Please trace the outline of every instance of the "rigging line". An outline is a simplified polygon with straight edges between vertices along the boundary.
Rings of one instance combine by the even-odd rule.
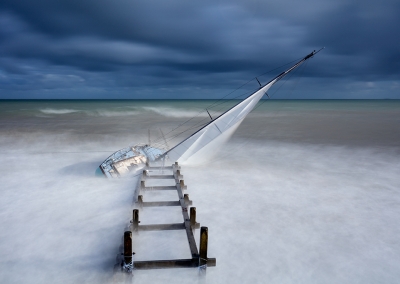
[[[199,122],[195,123],[195,125],[190,127],[189,130],[197,127],[197,125],[205,125],[201,123],[206,119],[204,118]],[[253,91],[248,91],[248,92],[238,95],[240,96],[234,97],[237,98],[246,95],[252,92]],[[158,142],[162,140],[162,137],[158,137],[153,143]],[[176,127],[176,128],[168,132],[167,134],[169,134],[176,130],[176,129],[180,127]],[[176,136],[176,134],[172,134],[172,138],[175,138]],[[216,112],[224,108],[221,108],[213,111]],[[209,114],[210,116],[210,114],[207,109],[205,109]],[[219,104],[222,104],[227,102],[223,102]],[[219,105],[215,105],[214,107],[218,106]],[[192,117],[192,119],[194,118],[196,117]],[[198,116],[197,114],[196,118]],[[184,132],[179,132],[182,133]],[[227,101],[229,101],[228,99]]]
[[[289,76],[285,77],[287,76],[284,77],[284,81],[282,85],[273,93],[273,95],[276,94],[276,93],[285,83],[289,81],[289,80],[299,69],[296,70],[295,69],[293,73],[289,73]],[[261,105],[260,103],[254,110],[253,108],[253,111],[260,106],[266,101],[268,101],[266,100],[262,102],[261,101]],[[216,124],[214,125],[217,126],[218,130],[222,133]],[[304,69],[306,67],[303,67],[303,71]],[[255,92],[258,90],[256,89],[254,92]],[[239,115],[235,116],[238,117],[238,116]],[[272,98],[272,95],[271,96]]]
[[[221,101],[228,96],[240,89],[255,79],[253,77],[252,79],[243,84],[239,87],[232,91],[226,95],[219,99],[215,102],[208,106],[207,108],[211,108],[217,103]],[[227,99],[227,101],[231,100],[232,99]]]
[[[203,110],[196,113],[198,114],[194,116],[184,122],[173,129],[165,134],[166,136],[180,127],[187,123],[193,119],[197,117],[202,113],[204,112]],[[212,108],[214,104],[215,104],[231,94],[244,86],[253,80],[255,79],[253,78],[233,91],[223,97],[207,107],[205,108]],[[237,98],[246,94],[250,92],[246,92],[246,93],[240,95],[234,98],[233,99]],[[160,141],[162,138],[163,137],[159,137],[154,141]],[[231,100],[233,100],[231,99],[229,99],[225,102],[219,103],[221,104],[225,103]],[[278,68],[280,68],[279,66]]]
[[[222,102],[214,106],[215,107],[219,105],[225,104],[235,99],[237,99],[243,96],[249,96],[247,95],[252,94],[256,92],[259,88],[256,88],[241,94],[235,97]],[[226,107],[224,106],[218,109],[215,109],[214,112],[216,112],[220,111]]]
[[[213,120],[212,116],[211,115],[207,109],[206,110],[211,120]]]
[[[243,96],[247,96],[247,95],[255,92],[256,91],[258,90],[256,89],[249,91],[245,93],[241,94],[240,95],[228,100],[225,102],[223,102],[217,105],[216,106],[224,104],[230,101],[231,100],[233,100]],[[213,111],[216,111],[214,112],[219,111],[225,107],[222,107],[216,110]]]
[[[252,93],[256,91],[256,89],[254,90],[252,90],[245,93],[243,93],[233,98],[220,103],[214,106],[215,107],[219,105],[224,104],[230,101],[231,100],[244,96],[249,95],[247,94]],[[215,110],[214,108],[214,113],[219,111],[225,108],[225,106]],[[195,124],[195,126],[188,129],[191,129],[196,128],[196,124],[197,125],[206,119],[202,119],[199,123]],[[155,143],[162,140],[160,139],[163,137],[159,137],[152,143]],[[173,134],[173,138],[177,137],[175,136],[177,135]],[[175,130],[171,130],[168,134],[172,132]],[[208,112],[207,108],[206,111]],[[203,125],[202,123],[201,125]]]
[[[289,80],[296,72],[300,72],[304,70],[307,65],[308,62],[306,61],[304,65],[299,68],[300,69],[294,70],[295,71],[291,74],[289,74],[289,75],[282,85],[281,86],[280,85],[278,89],[273,92],[271,96],[273,96],[278,92],[280,88],[284,86],[285,83],[289,81]]]
[[[251,79],[233,91],[226,95],[209,106],[207,107],[209,108],[213,106],[216,103],[222,100],[228,96],[229,95],[246,85],[252,81],[266,74],[281,68],[292,63],[297,61],[303,58],[301,57],[285,64],[268,71]],[[232,99],[228,99],[228,101],[230,100]]]
[[[297,70],[293,70],[295,71],[293,73],[289,73],[289,75],[287,78],[285,75],[284,79],[284,83],[277,89],[279,90],[281,86],[285,84],[294,74]],[[256,110],[259,107],[264,103],[266,103],[264,102],[268,100],[265,100],[263,101],[255,107],[252,111]],[[269,99],[270,99],[270,96],[269,95],[267,95]],[[273,94],[273,95],[277,92],[276,90]],[[256,78],[258,82],[259,82],[257,78]],[[255,93],[257,91],[256,89]],[[238,116],[239,115],[235,116],[238,117]],[[265,93],[266,95],[266,92]],[[271,96],[272,97],[272,95]]]
[[[212,107],[215,107],[219,105],[224,104],[230,101],[231,100],[244,96],[250,93],[255,92],[253,91],[248,91],[248,92],[241,94],[240,95],[233,98],[220,103]],[[153,141],[153,144],[158,142],[165,138],[162,137],[159,137]],[[213,109],[214,113],[219,111],[226,107],[222,107],[218,109]],[[169,134],[178,128],[180,127],[178,127],[174,129],[167,133],[167,135]],[[210,114],[207,109],[206,110],[210,117],[211,117]],[[204,121],[206,119],[202,119],[200,122]],[[173,135],[173,139],[174,138],[177,136]],[[200,123],[195,124],[196,125]],[[190,128],[193,129],[193,128],[194,127]]]
[[[285,83],[293,76],[295,72],[299,71],[300,73],[304,71],[307,65],[308,61],[306,61],[306,64],[305,64],[299,68],[300,69],[294,71],[294,73],[288,75],[290,75],[282,82],[283,84],[279,87],[282,87],[284,83]],[[280,112],[282,112],[283,109],[281,108],[274,110],[274,111],[271,116],[269,120],[271,123],[271,120],[275,119]],[[264,100],[257,106],[256,107],[253,111],[255,110],[269,100]],[[277,90],[272,94],[274,95],[276,94],[278,90]],[[252,135],[255,136],[255,134]],[[289,95],[290,97],[290,94]]]
[[[199,124],[195,126],[185,130],[166,140],[165,142],[170,141],[175,138],[179,136],[185,132],[186,132],[193,129],[201,127],[209,123],[207,122],[205,123]],[[164,145],[161,143],[156,143],[159,145]],[[149,152],[155,151],[150,149]]]
[[[176,136],[175,134],[171,134],[171,133],[172,133],[179,128],[179,126],[175,128],[168,132],[167,133],[166,135],[170,135],[168,136],[168,140],[170,136],[171,138],[171,135],[172,135],[174,139]],[[162,137],[158,137],[153,143],[157,143],[162,140]],[[200,115],[196,115],[196,116],[191,118],[190,120],[194,119],[194,118],[199,116]],[[200,122],[204,121],[205,119],[204,117]],[[195,125],[199,123],[198,121]],[[165,138],[165,135],[164,136]]]
[[[163,132],[160,127],[159,129],[165,141],[165,144],[168,150],[169,146]]]
[[[252,91],[249,91],[231,99],[227,99],[227,100],[222,102],[219,104],[213,106],[213,104],[214,104],[221,101],[221,100],[241,88],[245,85],[254,80],[254,78],[252,79],[230,93],[207,107],[206,109],[207,111],[207,108],[212,108],[221,104],[227,103],[228,102],[234,99],[245,95],[251,92]],[[179,125],[175,128],[165,134],[166,135],[168,135],[180,127],[187,123],[193,119],[197,117],[202,113],[205,112],[202,110],[196,115],[192,117],[183,123]],[[156,137],[158,138],[154,141],[157,142],[159,141],[163,138],[161,137]],[[219,110],[215,110],[213,111],[217,111]],[[176,137],[175,135],[174,137]]]
[[[281,68],[285,66],[294,63],[292,62],[296,62],[302,59],[304,57],[300,57],[290,62],[280,66],[272,70],[266,72],[256,77],[260,77],[266,74]]]
[[[266,72],[248,81],[244,84],[237,88],[233,91],[223,97],[210,105],[209,106],[208,108],[211,108],[217,103],[236,91],[246,85],[250,82],[258,77],[262,76],[266,74],[281,68],[294,62],[300,59],[302,58],[300,58],[298,59],[297,59],[285,64]],[[165,135],[168,135],[174,131],[187,123],[196,117],[197,117],[203,112],[201,111],[195,116],[187,120],[170,131]],[[156,141],[160,141],[162,137],[157,137]],[[233,99],[229,99],[226,101],[230,101]],[[226,102],[223,102],[219,104],[222,104]],[[238,96],[239,97],[243,95]]]
[[[173,139],[190,130],[198,128],[204,126],[209,123],[208,119],[207,118],[203,118],[192,126],[184,130],[179,132],[179,133],[174,134],[168,138],[169,141]],[[205,121],[207,122],[204,122]]]
[[[245,93],[240,95],[233,98],[228,99],[223,101],[222,100],[239,89],[243,87],[252,81],[256,79],[259,82],[257,78],[258,77],[260,77],[266,74],[281,68],[292,63],[297,61],[301,59],[302,57],[299,58],[294,60],[290,62],[280,66],[274,69],[268,71],[264,73],[253,78],[242,85],[238,88],[228,94],[215,102],[207,107],[208,108],[212,108],[218,105],[225,104],[235,99],[251,92],[252,91],[249,91]],[[221,100],[222,102],[218,104],[216,103],[220,102]],[[256,89],[253,91],[254,92]]]
[[[207,107],[207,108],[211,108],[217,103],[222,100],[229,95],[246,85],[255,79],[259,82],[257,78],[258,77],[260,77],[268,73],[272,72],[285,66],[294,63],[292,62],[296,62],[299,60],[303,58],[304,57],[300,57],[300,58],[294,60],[278,67],[263,73],[253,78],[242,85],[238,88],[228,94],[215,102]],[[218,105],[223,104],[228,102],[239,97],[249,93],[252,91],[249,91],[245,93],[230,99],[228,99],[216,105]],[[256,89],[253,91],[254,92]]]
[[[283,78],[283,82],[282,83],[273,93],[269,95],[269,99],[267,100],[262,100],[261,103],[258,104],[253,110],[253,111],[260,107],[262,105],[266,102],[270,100],[279,90],[282,87],[286,84],[289,80],[298,70],[294,70],[294,72],[293,73],[289,73],[289,76]]]
[[[265,88],[266,90],[270,87],[275,83],[284,77],[299,66],[305,61],[317,52],[314,51],[308,55],[295,64],[291,67],[288,70],[284,71],[272,79],[261,88],[253,94],[250,95],[245,99],[232,107],[216,118],[215,120],[217,120],[225,115],[230,112],[234,108],[239,106],[243,103],[257,94]],[[160,156],[163,157],[165,156],[169,153],[182,144],[191,139],[195,135],[199,133],[207,127],[213,123],[214,122],[209,122],[204,126],[185,139],[169,150]],[[257,97],[257,102],[262,98],[263,94],[261,92],[261,96]],[[246,114],[246,115],[254,108],[254,104],[250,109]]]
[[[248,91],[239,95],[235,97],[224,101],[219,103],[219,104],[214,105],[212,108],[213,108],[220,105],[225,104],[242,96],[244,96],[255,91],[251,90],[252,91]]]
[[[280,85],[278,89],[273,93],[272,92],[271,98],[275,95],[280,88],[298,71],[300,76],[297,79],[295,83],[296,85],[299,80],[301,76],[306,68],[308,63],[308,61],[306,61],[304,65],[299,68],[298,70],[293,70],[295,71],[291,74],[285,79],[284,80],[282,85]],[[253,111],[260,107],[262,105],[267,101],[270,101],[268,100],[263,100],[259,105],[255,107]],[[290,92],[289,93],[289,97],[291,93],[292,92],[294,88],[294,86]],[[276,114],[281,110],[277,110],[274,115],[278,115]]]
[[[202,119],[199,123],[196,124],[192,127],[179,133],[174,135],[170,138],[168,139],[170,140],[177,137],[182,134],[188,131],[202,126],[206,124],[207,123],[200,123],[206,119]],[[250,93],[253,93],[258,90],[256,89],[249,91],[245,93],[238,95],[240,96],[234,97],[237,98],[246,95]],[[220,110],[224,108],[224,107],[219,108],[221,109],[214,110],[215,112]],[[294,74],[290,74],[289,77],[293,75]],[[219,105],[222,104],[221,102]],[[213,106],[216,107],[217,105]],[[225,103],[227,102],[222,102]],[[230,100],[232,100],[231,98]],[[227,101],[229,101],[228,99]]]
[[[197,117],[202,113],[204,112],[202,111],[200,112],[196,115],[187,120],[176,127],[165,134],[166,135],[168,135],[179,128],[180,127],[187,123],[193,119]],[[161,139],[161,137],[159,137],[154,141],[160,141]]]
[[[303,66],[302,65],[299,69],[299,76],[295,79],[292,87],[288,92],[288,96],[290,99],[290,97],[293,93],[294,88],[295,88],[303,74],[307,67],[308,61],[306,61]],[[301,68],[302,66],[302,70]]]
[[[282,83],[274,93],[271,94],[273,95],[268,96],[269,98],[268,100],[266,99],[260,101],[257,105],[252,111],[253,112],[265,103],[265,102],[270,101],[270,100],[284,84],[292,77],[297,70],[293,71],[295,72],[289,74],[289,76],[283,78]],[[280,110],[277,110],[276,112],[272,114],[272,118],[277,115]],[[251,135],[254,137],[255,135],[256,134]]]
[[[204,123],[200,123],[205,120],[207,120],[205,118],[200,121],[200,122],[196,124],[192,127],[177,134],[172,137],[172,138],[170,139],[175,138],[187,131],[190,130],[203,126],[209,123],[209,122]],[[253,90],[255,91],[250,91],[246,93],[239,95],[241,96],[245,95],[249,93],[253,93],[257,91],[257,89]]]
[[[278,90],[287,82],[290,80],[286,80],[283,82],[285,83],[281,85],[273,94],[274,96]],[[286,78],[284,79],[287,79],[291,78],[296,71],[300,69],[300,68],[298,69],[294,72],[291,74]],[[258,107],[257,105],[257,108],[265,102],[264,100]],[[182,134],[183,133],[187,131],[184,131],[179,134],[178,135]],[[306,64],[305,65],[303,69],[303,71],[304,71]],[[209,124],[207,123],[203,124],[205,125]],[[306,59],[309,57],[304,58]],[[315,55],[315,50],[314,53]]]
[[[234,90],[215,102],[208,106],[207,108],[211,108],[218,102],[219,102],[228,96],[246,85],[258,77],[260,77],[266,74],[281,68],[292,63],[301,59],[302,58],[299,58],[292,61],[273,69],[263,73],[262,74],[255,77],[243,84],[239,87]],[[164,135],[167,135],[182,126],[196,117],[197,117],[204,111],[201,111],[195,116],[189,119],[167,133]],[[158,141],[162,139],[163,138],[159,137],[155,140],[159,140]],[[227,101],[231,100],[233,99],[229,99]]]
[[[302,69],[299,68],[299,75],[297,79],[295,81],[291,90],[289,91],[289,95],[291,94],[298,83],[304,72],[307,67],[308,61],[306,61]]]
[[[203,119],[195,124],[195,125],[188,128],[178,133],[174,134],[166,139],[167,141],[171,141],[171,140],[188,131],[205,125],[208,123],[208,120],[207,118],[203,118]],[[159,145],[163,145],[163,143],[157,141],[158,146]],[[205,123],[202,122],[206,120],[207,120]]]
[[[175,138],[190,130],[198,128],[203,126],[209,123],[208,121],[204,123],[199,123],[193,126],[178,133],[173,136],[170,137],[166,140],[169,141],[170,141]],[[204,121],[204,120],[205,119],[201,120]]]

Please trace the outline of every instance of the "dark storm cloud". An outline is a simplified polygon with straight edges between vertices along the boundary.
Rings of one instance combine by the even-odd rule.
[[[398,80],[400,72],[400,46],[398,40],[400,36],[400,5],[395,1],[315,1],[301,1],[288,0],[271,3],[264,1],[204,1],[200,2],[170,1],[99,1],[3,0],[0,4],[0,85],[3,97],[22,96],[16,91],[24,90],[24,99],[32,89],[32,97],[40,96],[40,89],[62,89],[66,98],[70,88],[83,97],[110,97],[141,98],[141,91],[153,89],[150,98],[165,97],[159,94],[158,88],[167,88],[178,97],[201,97],[200,93],[186,90],[200,86],[210,94],[213,90],[233,88],[261,73],[308,54],[311,50],[324,46],[328,47],[308,63],[307,68],[296,75],[314,80],[307,80],[321,93],[325,86],[329,86],[331,95],[315,93],[307,96],[330,97],[346,97],[352,92],[352,98],[370,96],[371,88],[381,82],[380,86],[387,90],[380,96],[389,97],[398,94]]]

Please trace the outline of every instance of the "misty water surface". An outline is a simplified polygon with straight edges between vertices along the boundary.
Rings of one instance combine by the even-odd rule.
[[[207,269],[206,283],[397,283],[400,276],[400,228],[398,220],[400,213],[400,104],[396,101],[270,101],[263,104],[249,115],[226,145],[220,149],[209,163],[186,165],[182,170],[189,193],[197,209],[198,222],[209,228],[209,257],[217,257],[217,267]],[[207,122],[208,115],[203,109],[214,102],[206,101],[58,101],[15,102],[3,101],[0,105],[1,188],[0,193],[0,283],[109,283],[124,230],[129,223],[136,179],[107,180],[93,176],[96,167],[115,150],[138,143],[147,143],[149,128],[151,142],[165,144],[161,131],[167,136],[167,145],[172,146],[191,131],[169,138],[180,132],[170,132],[175,127],[195,115],[188,128]],[[137,259],[190,257],[183,231],[170,232],[143,232],[133,241]],[[197,269],[139,271],[134,274],[135,283],[185,283],[198,281]],[[142,223],[180,222],[181,213],[175,209],[146,209],[141,214]],[[211,115],[219,115],[227,105],[210,109]],[[145,198],[173,199],[174,196],[150,196],[147,192]]]

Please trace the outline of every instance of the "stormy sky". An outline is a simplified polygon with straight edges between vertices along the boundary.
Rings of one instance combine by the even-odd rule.
[[[7,99],[180,99],[219,99],[256,76],[264,83],[276,75],[280,69],[262,76],[266,72],[303,57],[315,49],[327,47],[273,91],[274,98],[309,99],[369,99],[400,98],[400,4],[399,0],[365,1],[334,0],[306,1],[291,0],[271,1],[248,0],[244,1],[195,1],[79,0],[1,0],[0,5],[0,99]],[[253,80],[245,88],[257,88],[257,83]]]

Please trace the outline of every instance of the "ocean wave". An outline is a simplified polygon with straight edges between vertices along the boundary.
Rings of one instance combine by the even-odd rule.
[[[68,109],[53,109],[47,108],[45,109],[40,109],[41,112],[45,114],[66,114],[78,112],[80,110]]]
[[[137,115],[140,113],[137,111],[120,111],[102,110],[97,110],[95,111],[90,111],[86,112],[88,115],[93,116],[114,117],[129,116]]]
[[[102,109],[88,110],[82,111],[74,109],[51,109],[53,108],[40,109],[40,112],[47,115],[55,114],[59,115],[63,114],[67,114],[79,112],[82,112],[89,116],[114,117],[133,116],[142,114],[146,112],[150,112],[158,114],[166,117],[179,118],[204,117],[208,117],[207,112],[203,109],[188,109],[168,107],[152,107],[141,107],[139,108],[135,107],[134,110],[130,109],[117,109],[119,110]],[[221,113],[212,113],[213,117],[218,115]]]
[[[208,115],[206,111],[204,110],[187,110],[174,108],[164,107],[143,107],[143,109],[147,111],[151,111],[164,116],[169,117],[179,118],[184,117],[207,117]]]

